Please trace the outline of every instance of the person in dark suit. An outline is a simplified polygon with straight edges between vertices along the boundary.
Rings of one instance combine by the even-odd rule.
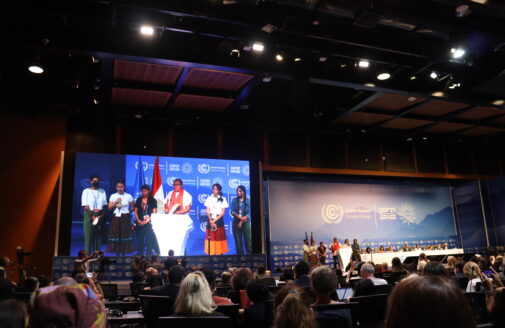
[[[182,281],[186,276],[185,270],[181,266],[175,265],[170,268],[168,276],[169,276],[169,284],[162,286],[155,287],[151,289],[144,292],[144,294],[148,295],[169,296],[175,300],[178,294],[180,285]]]
[[[166,260],[164,262],[164,266],[166,270],[170,270],[171,267],[175,265],[178,265],[178,262],[174,255],[174,251],[173,250],[169,250],[168,256]]]
[[[306,262],[302,261],[301,261],[296,264],[296,265],[294,269],[295,277],[295,284],[302,287],[310,287],[311,285],[311,281],[309,275],[308,275],[310,270],[309,266]]]

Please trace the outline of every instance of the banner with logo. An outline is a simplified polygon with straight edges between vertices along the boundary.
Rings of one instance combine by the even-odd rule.
[[[427,246],[448,243],[450,248],[458,246],[449,187],[445,186],[410,183],[399,184],[350,182],[296,181],[270,180],[268,186],[271,263],[274,266],[292,265],[303,258],[302,246],[305,232],[313,232],[317,246],[321,240],[327,247],[336,236],[341,244],[346,238],[352,242],[356,238],[362,248],[370,247],[377,250],[380,246],[391,247],[396,250],[407,242],[411,245]]]
[[[184,189],[192,196],[192,204],[189,215],[193,221],[194,230],[190,234],[186,246],[185,254],[177,255],[204,255],[205,230],[207,221],[205,201],[211,194],[212,184],[219,183],[222,187],[223,197],[227,200],[230,207],[226,210],[224,218],[228,247],[228,255],[236,254],[236,248],[232,231],[231,203],[236,196],[236,189],[240,184],[246,188],[246,196],[250,200],[249,161],[168,157],[159,156],[159,166],[163,190],[165,195],[173,189],[173,181],[178,178],[182,180]],[[116,192],[115,183],[122,179],[126,185],[126,192],[130,193],[135,201],[140,195],[138,176],[143,177],[144,183],[152,187],[155,160],[156,156],[122,155],[83,153],[77,153],[75,170],[72,224],[71,255],[77,254],[79,250],[84,248],[83,227],[82,229],[83,211],[81,205],[81,199],[82,191],[89,186],[89,178],[91,174],[98,174],[101,180],[100,187],[106,191],[108,201],[111,194]],[[107,233],[111,218],[111,211],[106,211],[106,216],[104,220],[104,228],[102,232],[102,250],[106,251]]]

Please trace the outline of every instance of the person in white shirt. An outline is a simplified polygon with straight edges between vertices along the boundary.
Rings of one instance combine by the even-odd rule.
[[[361,266],[361,271],[360,269],[362,279],[370,279],[373,283],[375,286],[380,285],[386,285],[388,284],[386,280],[384,279],[374,277],[375,269],[373,265],[369,263],[366,263]]]
[[[116,253],[116,256],[123,256],[134,251],[133,245],[131,223],[130,215],[134,207],[134,202],[132,196],[125,192],[125,185],[123,181],[119,181],[116,185],[117,193],[112,194],[110,197],[108,206],[109,210],[113,210],[113,216],[109,230],[108,243],[107,252]]]
[[[170,214],[176,214],[180,215],[182,214],[186,214],[190,211],[192,203],[192,197],[187,191],[183,189],[183,183],[181,179],[175,179],[173,185],[173,190],[169,192],[166,196],[165,201],[165,213]]]
[[[92,254],[88,256],[85,250],[80,250],[78,253],[78,257],[74,262],[74,270],[72,275],[75,277],[77,273],[86,273],[86,275],[89,271],[90,264],[97,261],[98,259],[97,254],[98,256],[98,251],[96,251]]]
[[[101,228],[102,224],[101,220],[103,217],[103,209],[107,204],[107,200],[105,191],[99,188],[99,184],[100,178],[96,175],[92,175],[90,178],[90,187],[83,190],[81,200],[81,204],[84,210],[84,215],[83,224],[85,244],[85,249],[88,254],[100,250],[101,242]]]
[[[225,209],[228,208],[228,202],[222,195],[222,186],[217,183],[212,186],[212,195],[207,198],[204,204],[207,208],[206,212],[207,212],[208,221],[206,230],[205,253],[212,255],[220,255],[228,252],[228,247],[227,243],[225,225],[224,221]]]

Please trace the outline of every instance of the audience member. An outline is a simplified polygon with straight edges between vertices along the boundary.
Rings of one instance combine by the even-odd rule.
[[[405,271],[405,269],[402,265],[400,258],[396,257],[395,256],[392,260],[392,263],[391,272],[401,272]]]
[[[242,323],[242,328],[270,328],[273,320],[273,304],[271,301],[272,297],[267,285],[260,280],[253,279],[248,282],[246,289],[247,295],[251,303],[244,311]]]
[[[283,282],[287,282],[295,280],[294,279],[294,273],[292,269],[288,267],[287,267],[282,270],[282,274],[279,279],[279,281]]]
[[[203,273],[199,271],[196,271],[186,276],[181,283],[179,292],[175,304],[175,314],[178,316],[197,317],[215,315],[223,315],[215,311],[216,306],[212,299],[212,293]]]
[[[174,252],[173,250],[169,250],[168,256],[166,260],[164,262],[164,266],[166,270],[170,270],[171,267],[178,264],[176,257],[174,256]]]
[[[21,302],[12,299],[0,301],[0,328],[24,328],[28,326],[28,313],[25,304]]]
[[[155,287],[148,290],[143,291],[142,294],[153,295],[166,296],[170,296],[175,300],[179,292],[180,285],[183,280],[186,276],[185,270],[180,266],[172,266],[169,271],[168,276],[168,283],[167,285]]]
[[[246,308],[249,304],[249,300],[245,289],[249,281],[253,279],[253,272],[248,268],[239,268],[234,271],[231,280],[232,289],[229,293],[229,297],[234,304],[239,304],[242,309]],[[238,299],[234,299],[231,295],[231,291],[239,292]]]
[[[374,277],[375,269],[373,265],[369,263],[366,263],[361,266],[361,271],[360,269],[362,279],[370,279],[374,284],[375,285],[387,285],[387,281],[383,279]]]
[[[398,283],[390,295],[386,320],[385,328],[451,328],[455,327],[462,328],[475,328],[476,326],[471,314],[472,313],[466,299],[455,284],[450,281],[439,276],[421,276],[410,279],[406,279]]]
[[[363,279],[357,283],[354,290],[353,297],[367,296],[376,294],[375,290],[375,286],[371,279]]]
[[[422,275],[435,275],[448,279],[450,278],[449,274],[445,268],[440,262],[435,261],[433,262],[428,262],[424,267]]]
[[[459,262],[456,262],[454,270],[454,278],[460,278],[465,277],[464,272],[464,268],[465,262],[461,261],[457,261]]]
[[[62,277],[58,279],[54,282],[54,285],[59,286],[72,286],[77,284],[77,282],[74,278],[66,276],[67,277]]]
[[[146,271],[146,283],[150,286],[148,287],[152,288],[160,286],[163,286],[163,281],[162,277],[156,269],[152,267],[149,267]]]
[[[299,261],[296,265],[294,269],[295,280],[295,284],[302,287],[310,287],[311,285],[309,274],[310,269],[308,264],[304,261]]]
[[[468,279],[468,284],[466,290],[468,292],[476,292],[476,287],[477,283],[481,283],[480,275],[481,273],[480,269],[477,263],[473,262],[467,262],[464,266],[463,271],[465,275]]]
[[[142,257],[140,256],[136,256],[135,255],[134,260],[131,265],[132,276],[138,275],[139,273],[143,273],[141,265],[142,263]]]
[[[310,275],[310,279],[311,283],[315,296],[315,304],[335,304],[336,300],[332,299],[330,295],[335,293],[335,291],[338,286],[338,279],[334,271],[327,266],[320,266],[315,268],[314,268]]]
[[[453,256],[448,256],[447,261],[447,269],[449,273],[454,272],[456,264],[456,258]]]
[[[210,269],[206,268],[202,269],[202,270],[211,290],[213,296],[212,297],[213,300],[216,305],[228,305],[233,304],[229,298],[223,297],[218,296],[214,295],[216,287],[216,275],[214,271]]]
[[[217,285],[217,286],[222,287],[226,287],[230,286],[231,288],[231,281],[232,273],[226,271],[221,274],[221,280]]]
[[[423,272],[424,267],[428,262],[429,261],[425,253],[424,252],[419,254],[417,269],[419,273]]]
[[[310,306],[311,304],[310,297],[306,291],[302,288],[293,284],[291,284],[282,288],[277,294],[275,299],[276,311],[273,327],[276,328],[316,328],[317,326],[313,312]]]
[[[75,279],[76,283],[81,284],[87,284],[92,289],[96,296],[100,300],[104,298],[104,294],[102,289],[100,285],[96,282],[97,277],[96,273],[93,273],[93,275],[90,279],[86,274],[87,273],[77,273],[79,274],[75,275]],[[73,285],[68,285],[71,286]]]
[[[160,273],[161,273],[164,267],[164,266],[160,261],[158,255],[152,255],[151,258],[150,267],[154,268],[155,269]]]

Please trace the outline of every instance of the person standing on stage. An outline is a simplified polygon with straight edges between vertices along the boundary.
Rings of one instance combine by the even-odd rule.
[[[146,255],[151,255],[153,250],[156,255],[160,255],[160,250],[157,239],[152,227],[150,215],[157,213],[157,201],[150,195],[150,189],[148,185],[143,185],[141,188],[141,196],[136,201],[134,209],[134,212],[136,220],[136,229],[135,227],[138,245],[138,255],[143,256],[146,245],[147,247]]]
[[[207,198],[204,204],[207,209],[206,211],[208,219],[205,244],[204,248],[206,253],[210,255],[220,255],[228,252],[228,249],[224,219],[225,209],[228,208],[228,202],[222,195],[222,186],[217,183],[212,186],[212,195]]]
[[[304,263],[305,261],[308,265],[309,263],[309,259],[310,247],[307,239],[304,239],[303,241],[304,245],[303,244],[303,249]]]
[[[338,268],[337,267],[338,265],[339,268],[343,268],[343,262],[340,253],[340,248],[341,246],[336,237],[333,238],[333,243],[331,244],[329,248],[332,253],[333,263],[334,269]]]
[[[318,258],[318,255],[317,248],[315,245],[315,241],[314,241],[311,236],[311,244],[309,250],[309,260],[311,268],[317,267],[319,262]]]
[[[317,250],[319,258],[321,265],[325,265],[326,259],[326,248],[323,242],[321,241],[319,246]]]
[[[349,239],[345,239],[343,245],[340,246],[343,248],[349,248],[351,247]]]
[[[103,217],[103,209],[107,204],[106,194],[104,190],[99,188],[99,184],[100,178],[96,175],[92,175],[90,178],[90,187],[83,190],[81,200],[81,204],[84,210],[84,217],[83,224],[85,245],[85,249],[88,254],[100,250],[101,242],[101,228],[102,224],[101,220]]]
[[[183,189],[183,181],[180,179],[175,179],[173,185],[173,190],[168,193],[165,199],[165,214],[175,214],[179,215],[186,214],[190,211],[192,203],[192,197],[187,191]]]
[[[232,203],[231,212],[234,219],[232,225],[232,229],[237,252],[237,255],[244,255],[243,241],[244,241],[246,254],[252,254],[251,236],[250,203],[246,195],[246,188],[242,185],[237,186],[237,197],[233,199]]]
[[[113,210],[113,216],[109,231],[108,245],[107,252],[116,253],[116,256],[123,256],[134,251],[132,238],[130,214],[132,212],[135,205],[132,196],[125,192],[125,185],[123,181],[119,181],[116,185],[117,193],[112,194],[109,199],[108,209]]]
[[[351,244],[352,252],[351,258],[356,261],[359,262],[361,262],[360,249],[360,247],[357,241],[357,239],[354,239],[353,242],[352,246]]]

